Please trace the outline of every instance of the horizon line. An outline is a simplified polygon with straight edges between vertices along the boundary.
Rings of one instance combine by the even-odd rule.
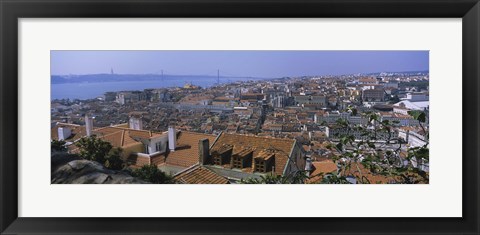
[[[317,74],[313,75],[298,75],[290,76],[272,77],[250,76],[247,75],[243,76],[219,76],[224,77],[253,78],[265,78],[269,79],[276,78],[289,78],[304,77],[327,76],[343,76],[361,74],[369,75],[367,74],[386,73],[408,73],[421,72],[425,72],[429,73],[429,68],[424,70],[401,71],[383,71],[369,72],[359,73],[337,74],[338,75],[331,74],[327,74],[321,75]],[[162,76],[162,74],[156,73],[112,73],[90,73],[86,74],[52,74],[49,76],[76,76],[97,75],[155,75]],[[163,76],[199,76],[214,77],[218,76],[214,75],[190,74],[163,74]]]

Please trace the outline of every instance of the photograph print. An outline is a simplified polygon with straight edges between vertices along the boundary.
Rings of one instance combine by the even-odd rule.
[[[188,50],[114,51],[55,50],[50,52],[51,166],[51,184],[312,184],[429,184],[429,51],[385,51],[255,50]]]

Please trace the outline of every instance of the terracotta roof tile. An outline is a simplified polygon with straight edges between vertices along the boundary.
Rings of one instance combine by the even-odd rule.
[[[236,146],[238,147],[234,148],[232,156],[233,155],[235,155],[241,158],[243,158],[247,156],[252,153],[255,149],[250,147],[245,147],[247,148],[241,147]]]
[[[372,184],[386,184],[393,180],[394,179],[389,178],[389,177],[377,174],[373,174],[370,170],[366,169],[360,162],[354,166],[350,167],[351,168],[347,171],[347,175],[350,175],[359,177],[360,175],[368,179],[368,181]],[[356,165],[357,165],[360,170],[360,171],[357,169]]]
[[[323,175],[329,173],[333,172],[337,170],[337,165],[331,160],[323,160],[325,161],[312,162],[314,168],[313,173],[312,171],[310,175],[311,177],[308,181],[308,183],[317,183],[319,182],[323,179]]]
[[[168,164],[186,167],[189,167],[199,162],[199,152],[198,145],[200,140],[205,138],[209,139],[209,143],[212,144],[216,137],[215,135],[204,134],[191,132],[182,131],[177,134],[177,147],[175,151],[168,153],[166,159],[165,163]]]
[[[360,170],[359,172],[355,164],[346,172],[346,175],[355,176],[359,177],[361,175],[367,179],[372,184],[384,184],[389,183],[392,179],[382,175],[374,174],[367,169],[360,163],[358,163],[358,167]],[[317,183],[322,180],[323,176],[321,175],[337,171],[337,165],[331,160],[323,160],[325,161],[313,162],[314,170],[311,174],[311,177],[308,182],[311,183]],[[356,163],[351,163],[354,164]]]
[[[122,147],[123,145],[123,137],[124,131],[118,131],[116,132],[111,133],[104,135],[98,137],[102,139],[103,140],[108,142],[114,147]]]
[[[224,154],[224,153],[233,149],[233,146],[224,144],[224,145],[218,147],[215,151],[219,154]]]
[[[145,130],[135,130],[127,128],[124,128],[116,126],[110,126],[108,127],[104,127],[93,130],[93,134],[97,135],[98,137],[107,141],[111,143],[115,147],[124,147],[133,145],[137,144],[141,144],[140,139],[147,139],[163,135],[163,133],[153,132]]]
[[[202,166],[197,165],[182,172],[181,172],[174,177],[177,182],[184,184],[228,184],[229,182],[225,177],[221,176],[214,172]]]
[[[254,136],[235,134],[222,133],[218,138],[215,144],[212,146],[211,151],[216,151],[225,145],[229,145],[234,146],[234,152],[238,152],[238,149],[253,148],[253,157],[258,156],[260,152],[265,151],[271,151],[275,153],[275,173],[279,175],[283,174],[284,169],[287,163],[288,157],[294,147],[295,140],[291,139],[285,139],[266,137]]]
[[[264,150],[260,151],[258,155],[254,158],[257,159],[267,160],[269,159],[275,155],[273,151],[269,151]]]

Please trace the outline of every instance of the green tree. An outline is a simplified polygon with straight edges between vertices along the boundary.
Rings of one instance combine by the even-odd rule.
[[[78,155],[84,159],[98,162],[110,169],[116,170],[120,170],[124,168],[124,163],[121,158],[122,148],[115,148],[108,142],[93,136],[90,137],[84,137],[79,140],[75,144],[79,149],[80,151]]]
[[[124,168],[124,163],[122,159],[121,158],[121,154],[123,150],[120,148],[114,148],[107,154],[106,159],[104,164],[107,168],[115,170],[120,170]]]
[[[399,95],[394,95],[390,100],[390,102],[388,103],[394,104],[400,102],[400,100],[398,96]]]
[[[321,182],[319,183],[326,184],[350,184],[350,183],[347,179],[347,177],[341,175],[333,174],[328,174],[324,176],[323,175]]]
[[[157,166],[153,165],[145,165],[141,167],[141,168],[133,170],[132,175],[146,181],[156,184],[168,184],[175,183],[174,179],[169,175],[166,174],[158,169]]]
[[[357,116],[358,112],[359,111],[355,108],[351,106],[349,106],[347,107],[347,111],[348,111],[350,112],[352,116]]]
[[[51,140],[51,151],[54,151],[63,152],[67,151],[66,142],[62,140]]]
[[[309,178],[306,171],[297,171],[285,176],[279,175],[269,174],[260,176],[260,178],[251,178],[241,179],[240,183],[243,184],[302,184]]]
[[[89,137],[84,137],[78,140],[75,144],[80,150],[79,155],[81,157],[88,160],[95,161],[100,162],[98,163],[104,164],[106,160],[107,155],[113,147],[109,142],[104,141],[100,139],[95,136],[91,136]]]

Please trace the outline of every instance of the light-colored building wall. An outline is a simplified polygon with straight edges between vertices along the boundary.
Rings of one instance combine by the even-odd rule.
[[[157,152],[165,152],[167,149],[168,136],[166,134],[159,137],[150,139],[148,143],[146,143],[147,149],[147,151],[143,153],[151,154]],[[158,147],[157,149],[157,145],[158,143]]]

